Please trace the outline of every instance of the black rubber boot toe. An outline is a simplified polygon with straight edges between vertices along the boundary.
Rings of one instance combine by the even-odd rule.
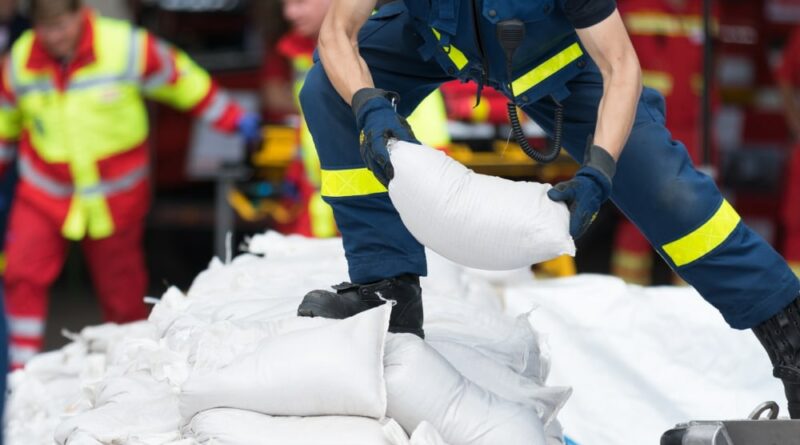
[[[410,333],[424,338],[423,324],[424,318],[419,277],[414,275],[403,275],[391,278],[368,284],[362,284],[343,283],[332,288],[336,291],[316,290],[307,293],[298,309],[298,316],[344,319],[389,302],[393,306],[390,321],[389,331],[397,333]]]

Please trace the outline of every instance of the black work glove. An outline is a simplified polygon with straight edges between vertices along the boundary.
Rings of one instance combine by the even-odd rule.
[[[396,112],[395,105],[399,99],[399,94],[375,88],[364,88],[355,93],[352,100],[352,108],[355,115],[361,140],[360,147],[361,156],[367,167],[383,185],[387,186],[395,174],[391,163],[387,145],[390,139],[400,140],[415,143],[419,143],[405,119]]]
[[[570,212],[570,234],[575,240],[583,235],[594,220],[602,204],[609,198],[612,188],[612,180],[616,170],[616,162],[613,158],[605,149],[593,144],[590,135],[583,164],[576,174],[571,180],[559,183],[552,189],[548,191],[548,197],[553,201],[566,203]]]

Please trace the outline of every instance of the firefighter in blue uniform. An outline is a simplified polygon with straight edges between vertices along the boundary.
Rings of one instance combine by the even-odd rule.
[[[654,89],[642,88],[640,66],[613,0],[406,0],[389,3],[373,14],[375,0],[333,0],[320,35],[319,60],[309,73],[300,100],[322,164],[322,196],[332,205],[343,239],[352,282],[334,286],[334,292],[319,290],[308,293],[298,309],[299,315],[344,318],[390,300],[395,301],[389,330],[424,335],[419,276],[427,274],[424,250],[403,225],[385,190],[393,172],[386,146],[388,138],[416,141],[404,119],[428,93],[447,80],[459,79],[497,88],[549,133],[557,132],[557,114],[563,117],[563,146],[582,166],[574,178],[558,185],[549,193],[552,200],[566,202],[571,212],[570,231],[575,238],[583,234],[603,202],[610,199],[631,219],[676,272],[722,313],[731,328],[753,329],[774,363],[775,375],[784,381],[792,418],[800,417],[800,282],[782,258],[744,223],[709,177],[695,170],[682,143],[672,140],[665,126],[664,100]]]

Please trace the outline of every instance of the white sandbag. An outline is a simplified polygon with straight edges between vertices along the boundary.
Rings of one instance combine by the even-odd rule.
[[[419,242],[445,257],[465,266],[490,270],[510,270],[524,267],[566,254],[575,255],[575,247],[569,232],[569,212],[564,204],[551,201],[546,195],[551,186],[547,184],[512,181],[496,177],[477,174],[438,150],[423,146],[399,141],[390,146],[391,161],[394,168],[394,177],[389,186],[389,195],[404,224]]]
[[[549,387],[538,384],[535,380],[516,373],[510,368],[495,360],[491,359],[480,351],[476,349],[453,342],[431,342],[430,345],[438,352],[466,378],[490,392],[504,399],[533,407],[546,428],[553,421],[570,396],[573,389],[567,387]]]
[[[246,409],[272,415],[301,416],[343,415],[382,418],[386,411],[386,391],[383,375],[383,350],[391,307],[387,304],[344,320],[333,322],[321,327],[297,331],[263,340],[253,353],[242,356],[226,367],[206,374],[198,369],[183,386],[181,394],[181,413],[187,421],[200,411],[218,407]]]
[[[384,436],[382,426],[377,420],[361,417],[330,416],[308,417],[274,417],[250,411],[226,408],[221,408],[201,412],[196,415],[183,431],[185,436],[192,436],[200,445],[310,445],[392,445]]]
[[[132,373],[122,377],[110,378],[96,385],[95,390],[89,390],[94,408],[64,420],[56,429],[54,441],[60,445],[87,444],[94,440],[102,444],[119,443],[135,443],[145,445],[156,445],[179,439],[180,418],[178,410],[178,400],[166,383],[156,381],[148,373]]]
[[[383,426],[384,433],[392,445],[448,445],[432,425],[426,421],[421,422],[413,433],[409,439],[402,427],[392,418]]]
[[[388,399],[387,416],[394,419],[407,431],[415,431],[423,421],[428,421],[439,433],[446,442],[461,445],[542,445],[546,443],[542,423],[534,408],[502,399],[466,379],[443,357],[418,337],[408,334],[390,334],[387,339],[384,363]]]

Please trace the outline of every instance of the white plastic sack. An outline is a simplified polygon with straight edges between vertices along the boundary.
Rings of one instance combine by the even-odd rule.
[[[386,411],[386,390],[383,377],[383,350],[391,308],[387,304],[344,320],[333,322],[321,327],[297,331],[269,338],[261,342],[254,352],[240,357],[224,368],[206,374],[197,369],[183,386],[181,394],[181,413],[187,421],[199,411],[220,407],[246,409],[270,415],[301,416],[343,415],[382,418]]]
[[[396,421],[392,419],[384,425],[384,433],[390,441],[392,445],[447,445],[432,425],[426,421],[421,422],[413,433],[409,439],[402,427]]]
[[[415,431],[423,421],[429,422],[447,443],[462,445],[542,445],[546,443],[542,424],[534,408],[502,399],[466,379],[445,359],[418,337],[408,334],[390,334],[387,339],[384,363],[388,398],[387,416],[394,419],[407,431]]]
[[[142,373],[133,373],[126,376],[108,379],[96,385],[95,392],[92,396],[93,409],[66,419],[57,428],[55,434],[55,442],[60,445],[76,445],[94,443],[134,443],[144,445],[157,445],[179,439],[180,418],[178,410],[178,400],[167,384],[156,381],[149,375]]]
[[[548,387],[539,384],[534,380],[516,373],[503,364],[491,359],[476,349],[452,342],[437,342],[429,344],[466,378],[495,395],[507,400],[523,404],[534,408],[546,427],[553,421],[570,396],[572,391],[570,387]]]
[[[569,212],[564,204],[551,201],[546,195],[551,185],[528,182],[517,182],[495,177],[477,174],[438,150],[423,146],[400,141],[390,145],[390,155],[395,175],[389,186],[389,195],[404,224],[419,242],[445,257],[462,265],[486,270],[508,270],[526,267],[564,254],[575,255],[575,247],[569,232]]]
[[[184,430],[184,435],[193,437],[200,445],[310,445],[392,445],[384,436],[382,426],[377,420],[361,417],[328,416],[312,417],[274,417],[250,411],[223,408],[199,412]]]

